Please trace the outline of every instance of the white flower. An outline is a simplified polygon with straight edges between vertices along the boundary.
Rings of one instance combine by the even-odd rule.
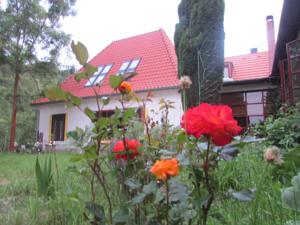
[[[180,90],[181,89],[189,89],[192,84],[192,82],[189,76],[185,75],[181,77],[179,81]]]
[[[280,149],[279,148],[275,146],[272,146],[265,149],[264,157],[265,161],[270,162],[268,163],[272,163],[276,165],[281,165],[283,162],[282,157],[280,151]]]

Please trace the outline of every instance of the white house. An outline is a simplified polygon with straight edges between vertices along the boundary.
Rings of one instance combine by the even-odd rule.
[[[127,72],[135,72],[138,74],[130,79],[134,92],[140,97],[144,97],[150,90],[153,95],[152,102],[148,102],[147,107],[148,116],[153,116],[157,121],[160,120],[160,115],[153,114],[151,111],[159,112],[159,102],[162,98],[174,102],[175,109],[170,109],[169,119],[171,124],[179,125],[182,114],[181,98],[179,93],[177,71],[177,60],[174,47],[164,31],[160,30],[128,38],[113,42],[105,48],[88,63],[98,67],[98,71],[91,77],[87,80],[82,80],[78,82],[74,79],[74,75],[70,75],[60,86],[63,90],[68,91],[77,96],[83,98],[82,108],[88,107],[95,111],[98,111],[95,98],[94,88],[100,96],[111,96],[110,104],[103,109],[104,113],[109,114],[114,110],[117,105],[120,109],[120,105],[116,92],[108,85],[109,76],[113,74],[123,74]],[[38,114],[38,130],[43,143],[45,144],[52,140],[59,144],[63,144],[66,139],[66,133],[78,127],[83,128],[91,122],[86,115],[76,108],[67,108],[63,102],[56,102],[50,101],[46,98],[41,98],[31,103],[37,108]],[[136,102],[130,102],[125,106],[138,108],[141,106]],[[100,86],[96,85],[101,82]]]

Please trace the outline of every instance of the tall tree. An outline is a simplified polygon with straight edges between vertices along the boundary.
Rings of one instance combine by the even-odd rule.
[[[178,59],[178,70],[179,76],[188,75],[193,83],[190,89],[188,89],[183,99],[188,107],[195,106],[201,102],[218,103],[220,99],[219,94],[222,83],[224,64],[224,30],[223,26],[224,12],[224,0],[182,0],[178,8],[179,22],[176,26],[174,42]]]
[[[60,30],[60,21],[63,17],[75,14],[73,8],[76,0],[7,0],[7,7],[4,11],[0,9],[0,48],[9,64],[13,70],[14,78],[12,101],[12,108],[9,149],[12,150],[14,149],[16,126],[18,92],[21,75],[22,76],[30,71],[26,71],[26,69],[31,67],[27,65],[30,65],[36,64],[40,60],[37,56],[37,52],[44,51],[49,61],[56,61],[60,49],[69,43],[69,36]]]

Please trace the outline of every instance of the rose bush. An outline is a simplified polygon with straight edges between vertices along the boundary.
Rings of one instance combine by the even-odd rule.
[[[135,108],[128,108],[128,101],[135,101],[136,106],[141,108],[141,112],[147,112],[147,102],[151,101],[151,94],[141,98],[133,92],[131,84],[127,81],[128,76],[109,75],[109,83],[118,98],[120,105],[110,117],[104,117],[88,107],[82,108],[81,99],[56,87],[48,91],[46,96],[53,100],[61,100],[78,108],[88,116],[94,127],[87,132],[79,128],[67,135],[75,140],[76,146],[82,150],[83,154],[74,156],[73,161],[85,160],[89,173],[84,174],[89,179],[91,200],[85,204],[88,214],[84,212],[84,217],[92,224],[166,224],[201,224],[206,225],[213,202],[217,199],[218,189],[214,174],[218,167],[218,161],[222,159],[221,154],[223,148],[214,148],[218,146],[223,146],[229,143],[242,129],[233,118],[232,111],[228,106],[203,103],[186,111],[182,117],[181,122],[182,129],[176,129],[168,122],[169,110],[174,109],[173,102],[161,98],[159,110],[156,114],[162,117],[156,121],[145,114],[139,121],[145,131],[135,132],[135,135],[129,134],[131,123],[138,117]],[[78,80],[90,77],[97,70],[87,63],[86,59],[82,64],[85,71],[75,75]],[[109,104],[109,96],[105,101],[95,94],[98,110]],[[85,48],[75,45],[77,58],[87,55]],[[188,79],[184,77],[182,90],[183,94],[191,83]],[[117,140],[113,147],[102,142],[108,139]],[[235,151],[232,146],[223,155],[229,155]],[[179,165],[183,171],[179,174]],[[101,205],[96,202],[101,198]],[[157,183],[157,179],[163,181]],[[139,155],[139,151],[144,153]]]

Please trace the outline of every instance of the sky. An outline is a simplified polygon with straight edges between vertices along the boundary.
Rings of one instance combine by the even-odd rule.
[[[177,9],[181,0],[77,0],[76,6],[77,14],[75,17],[71,17],[65,18],[62,22],[62,29],[67,33],[69,33],[74,41],[80,41],[86,45],[90,54],[90,58],[94,56],[113,41],[156,30],[162,27],[173,42],[175,26],[178,21]],[[275,32],[277,35],[283,0],[225,0],[225,14],[224,18],[225,40],[225,56],[241,55],[249,53],[251,48],[257,47],[259,51],[267,51],[266,15],[274,15]],[[71,62],[75,62],[74,59],[68,59],[65,56],[62,60],[72,64]]]
[[[72,34],[73,40],[83,42],[87,47],[91,56],[95,55],[113,41],[156,30],[162,27],[173,42],[175,26],[178,21],[177,9],[181,0],[98,0],[77,0],[77,14],[74,18],[69,17],[63,21],[63,28],[66,32]],[[229,56],[245,54],[249,53],[251,48],[257,47],[259,51],[267,51],[266,15],[274,15],[275,33],[277,33],[279,24],[283,0],[225,0],[225,14],[224,18],[225,40],[225,56]]]

